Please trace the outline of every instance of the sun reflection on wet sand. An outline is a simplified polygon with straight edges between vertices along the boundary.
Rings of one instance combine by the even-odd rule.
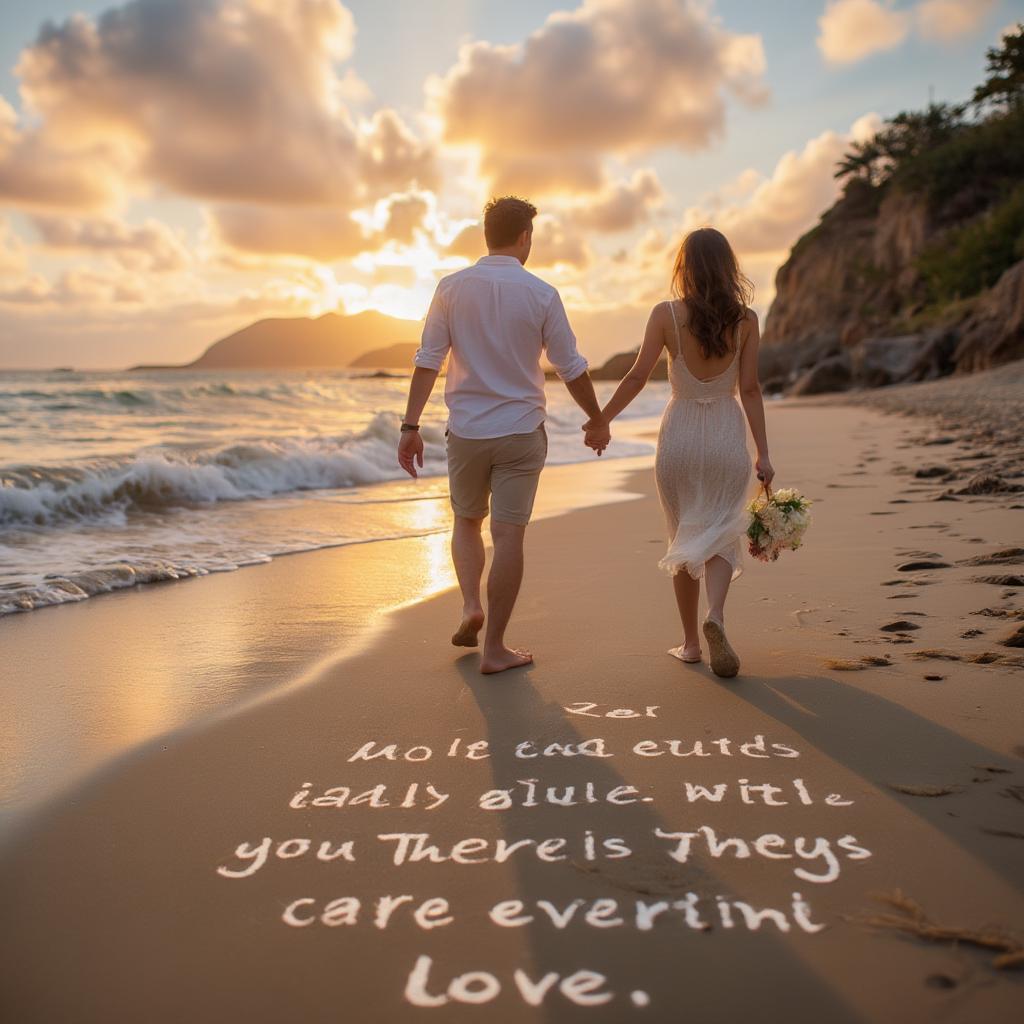
[[[122,591],[74,605],[66,605],[0,620],[5,657],[0,739],[0,829],[18,814],[63,790],[100,765],[170,732],[287,691],[315,676],[326,663],[346,657],[373,638],[376,628],[393,609],[426,599],[456,584],[449,553],[450,507],[445,496],[384,503],[379,506],[383,536],[413,532],[421,535],[286,556],[240,571]],[[650,462],[646,457],[550,467],[543,476],[534,515],[539,520],[574,508],[630,498],[621,485],[627,473]],[[331,503],[323,502],[324,515],[337,515]]]

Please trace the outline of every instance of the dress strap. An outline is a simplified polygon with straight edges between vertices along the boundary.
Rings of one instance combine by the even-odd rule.
[[[678,321],[674,307],[673,300],[669,300],[668,303],[673,323],[676,341],[676,354],[682,357],[681,340]]]

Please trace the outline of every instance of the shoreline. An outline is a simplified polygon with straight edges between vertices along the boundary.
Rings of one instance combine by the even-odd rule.
[[[525,581],[509,640],[533,645],[536,666],[487,681],[446,641],[459,601],[449,589],[387,615],[372,643],[312,679],[99,774],[37,815],[0,854],[4,925],[14,953],[5,966],[7,1001],[23,1024],[62,1018],[201,1022],[239,1018],[333,1020],[343,999],[353,1020],[406,1020],[414,1011],[408,987],[422,956],[430,960],[423,990],[434,998],[460,971],[496,971],[505,986],[485,1008],[449,1006],[452,1020],[483,1012],[496,1022],[575,1020],[579,1010],[557,991],[536,1008],[519,999],[510,972],[597,970],[615,993],[611,1003],[587,1011],[596,1020],[676,1021],[683,1001],[710,1021],[736,1021],[771,1004],[774,1019],[855,1021],[1010,1020],[1020,997],[1020,977],[991,967],[985,952],[912,941],[847,920],[879,908],[871,894],[902,888],[943,925],[1022,927],[1018,800],[1006,798],[1024,782],[1017,655],[997,642],[1013,620],[975,617],[982,605],[1014,611],[1016,590],[972,581],[987,570],[964,562],[1013,543],[1021,520],[1005,494],[935,505],[937,485],[896,468],[929,449],[914,443],[915,423],[838,402],[818,412],[801,404],[767,406],[779,477],[816,501],[806,546],[768,566],[749,560],[725,607],[730,634],[744,662],[739,678],[726,681],[666,657],[679,631],[670,586],[655,568],[665,537],[648,469],[625,482],[641,499],[574,511],[530,527]],[[605,928],[594,901],[689,901],[703,928],[674,918]],[[428,835],[442,860],[394,863],[397,834]],[[522,781],[535,777],[560,791],[576,786],[575,805],[530,804]],[[497,927],[484,911],[512,898],[535,910],[521,927]],[[597,917],[559,927],[536,907],[575,899]],[[414,898],[390,926],[374,926],[372,902],[388,892]],[[365,916],[343,926],[320,920],[330,900],[359,897]],[[353,860],[317,861],[296,839],[354,844]],[[411,910],[425,899],[449,900],[452,922],[427,929]],[[671,858],[656,831],[700,833],[685,864]],[[902,572],[896,566],[932,547],[950,567]],[[336,785],[367,797],[344,808],[311,801]],[[755,837],[782,834],[784,861],[753,852]],[[473,802],[483,790],[508,791],[507,811],[483,810]],[[728,787],[720,801],[685,799],[683,785]],[[726,836],[748,846],[747,857],[710,853]],[[797,752],[798,757],[762,757],[756,738]],[[303,595],[299,559],[276,563]],[[630,856],[605,856],[609,836],[629,843]],[[740,905],[775,913],[753,928]],[[533,843],[498,862],[498,843]],[[776,807],[756,794],[763,783],[778,788]],[[473,759],[472,744],[487,740],[490,757]],[[272,843],[267,859],[256,865],[262,836]],[[564,756],[584,743],[601,755]],[[961,638],[968,618],[983,635]],[[367,742],[379,756],[352,759]],[[792,860],[798,835],[808,856]],[[887,631],[890,619],[919,626]]]
[[[294,552],[228,572],[128,587],[85,600],[35,609],[32,613],[0,617],[0,630],[9,667],[0,749],[12,751],[0,760],[0,837],[62,792],[70,792],[95,771],[110,771],[183,734],[302,685],[322,666],[340,663],[371,644],[389,614],[456,585],[448,559],[450,512],[446,493],[415,512],[430,520],[428,532]],[[633,499],[625,481],[654,456],[632,456],[598,462],[555,465],[545,471],[537,500],[535,522],[572,512],[585,485],[588,501],[599,504]],[[134,672],[151,678],[132,687],[146,691],[135,708],[121,708],[120,678]],[[40,753],[18,755],[18,737],[30,736]],[[116,650],[100,650],[94,636],[118,636]],[[61,766],[53,752],[73,746],[72,761]],[[57,650],[49,639],[56,631],[62,636]],[[254,648],[260,652],[255,664],[247,653]],[[266,594],[279,588],[282,601]]]

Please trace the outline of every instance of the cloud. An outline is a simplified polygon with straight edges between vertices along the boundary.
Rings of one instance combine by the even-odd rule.
[[[601,155],[596,152],[577,152],[565,154],[561,159],[554,159],[550,152],[523,156],[512,151],[513,147],[506,144],[504,148],[499,145],[480,154],[479,172],[488,180],[491,193],[495,195],[516,194],[530,196],[598,191],[606,182]]]
[[[836,165],[853,140],[865,140],[881,127],[881,119],[874,113],[859,118],[846,133],[827,131],[810,140],[799,150],[788,151],[779,159],[771,175],[751,189],[750,171],[743,172],[745,193],[737,196],[729,185],[686,211],[683,220],[683,232],[707,224],[716,227],[726,235],[738,253],[748,256],[784,253],[804,231],[811,227],[838,196],[840,187],[834,177]]]
[[[583,237],[569,224],[554,216],[542,214],[535,219],[531,252],[531,262],[536,267],[554,267],[562,264],[581,270],[589,265],[592,259],[592,254]]]
[[[460,257],[473,261],[487,253],[482,224],[475,223],[463,227],[448,244],[445,251],[449,255]]]
[[[836,64],[846,64],[858,61],[874,53],[894,48],[905,40],[911,28],[911,15],[907,12],[892,9],[891,0],[829,0],[826,9],[819,19],[818,47],[827,61]]]
[[[16,64],[22,100],[31,122],[18,126],[10,108],[0,109],[0,197],[15,202],[51,202],[63,205],[98,205],[124,189],[157,186],[177,194],[218,201],[284,205],[336,205],[349,209],[365,201],[433,178],[433,153],[415,138],[392,110],[379,111],[365,124],[356,124],[344,102],[353,92],[351,73],[340,75],[337,65],[351,54],[355,23],[339,0],[133,0],[92,20],[78,14],[60,23],[47,22]],[[31,182],[32,167],[43,169],[43,182]]]
[[[82,145],[57,148],[52,145],[45,130],[37,126],[25,130],[19,129],[17,112],[0,96],[0,201],[28,207],[68,207],[76,209],[94,209],[112,205],[121,195],[121,183],[115,171],[117,164],[110,147],[102,140]]]
[[[409,244],[414,241],[417,229],[423,228],[424,219],[430,211],[430,204],[425,196],[418,194],[406,194],[393,197],[387,204],[387,220],[381,235],[381,240]]]
[[[398,193],[382,201],[375,226],[365,215],[353,217],[350,211],[332,205],[318,206],[284,207],[249,204],[217,204],[208,211],[208,222],[215,241],[241,254],[254,253],[275,256],[290,256],[326,262],[348,259],[379,248],[391,242],[408,246],[415,241],[417,229],[425,229],[424,221],[431,210],[430,193]]]
[[[977,30],[993,8],[995,0],[922,0],[915,8],[914,13],[917,30],[924,38],[945,42],[952,42]]]
[[[7,275],[23,271],[26,267],[26,259],[24,243],[11,229],[9,222],[4,218],[0,218],[0,275]]]
[[[555,215],[541,214],[535,218],[530,259],[530,269],[563,266],[583,269],[592,262],[593,255],[583,236],[572,221]],[[447,255],[460,257],[473,261],[486,254],[487,249],[483,233],[482,224],[478,222],[466,226],[459,231],[444,249]]]
[[[169,272],[184,269],[190,262],[189,254],[178,235],[166,225],[153,219],[147,219],[142,225],[130,225],[115,217],[103,217],[80,219],[51,215],[39,214],[30,218],[43,245],[51,249],[82,251],[111,255],[125,268],[158,272]]]
[[[123,304],[141,304],[147,302],[150,293],[140,277],[121,272],[81,267],[77,267],[63,272],[54,283],[39,274],[28,274],[12,285],[0,289],[0,302],[19,306],[55,308],[62,307],[81,309],[107,308]]]
[[[854,63],[875,53],[895,48],[904,42],[912,30],[926,40],[949,43],[976,31],[994,7],[994,0],[921,0],[908,10],[893,9],[893,0],[830,0],[819,21],[818,47],[825,59],[834,64]]]
[[[438,186],[438,174],[432,148],[415,137],[393,110],[384,109],[376,112],[370,120],[362,126],[359,138],[360,166],[363,180],[373,194],[377,195],[414,184],[430,189]]]
[[[572,208],[571,216],[574,223],[581,228],[605,232],[616,232],[630,229],[645,220],[651,211],[664,200],[664,192],[654,170],[644,169],[635,172],[631,180],[613,184],[591,201]]]
[[[759,37],[730,34],[710,15],[706,5],[687,0],[587,0],[573,12],[554,14],[521,45],[505,46],[476,41],[461,48],[457,64],[428,86],[448,144],[470,144],[481,151],[481,169],[496,190],[548,191],[602,187],[601,158],[605,154],[629,155],[664,146],[692,152],[706,147],[723,133],[727,93],[749,104],[764,100],[764,55]]]
[[[354,220],[348,211],[332,206],[275,207],[250,204],[219,204],[209,211],[210,225],[214,238],[221,243],[239,250],[267,254],[292,255],[327,262],[353,257],[369,248],[371,244],[361,225]]]
[[[39,305],[46,302],[50,299],[53,290],[49,281],[40,274],[30,274],[13,283],[0,286],[0,303],[22,306]]]

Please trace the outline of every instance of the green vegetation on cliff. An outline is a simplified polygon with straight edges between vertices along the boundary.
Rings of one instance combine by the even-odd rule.
[[[987,50],[987,80],[977,88],[971,100],[962,104],[932,104],[923,111],[899,113],[873,137],[853,145],[837,169],[836,178],[848,178],[843,201],[862,210],[873,203],[876,211],[887,193],[898,192],[921,199],[934,237],[915,258],[921,281],[921,298],[927,306],[967,297],[993,285],[1005,270],[1024,257],[1024,62],[1024,24],[1015,31],[1004,36],[1000,47]]]

